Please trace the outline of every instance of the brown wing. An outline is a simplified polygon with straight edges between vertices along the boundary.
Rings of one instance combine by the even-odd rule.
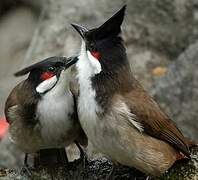
[[[5,104],[5,109],[4,109],[7,122],[10,123],[17,119],[25,119],[30,122],[32,121],[34,115],[34,111],[32,111],[36,108],[34,108],[38,101],[38,97],[36,96],[32,90],[32,86],[29,82],[25,80],[18,84],[12,91],[8,97]],[[23,110],[25,107],[26,111]],[[31,122],[33,123],[35,123],[36,122]]]
[[[19,89],[20,85],[20,84],[16,86],[9,95],[6,101],[4,111],[6,119],[8,123],[12,123],[12,122],[14,119],[13,115],[15,114],[15,111],[17,111],[18,102],[18,98],[17,93]]]
[[[173,147],[179,151],[183,152],[185,155],[189,156],[189,147],[187,141],[187,140],[182,134],[180,131],[166,114],[162,111],[158,105],[148,94],[141,86],[137,81],[135,81],[133,87],[132,91],[131,91],[124,96],[128,106],[133,114],[135,114],[137,118],[137,121],[141,123],[142,124],[144,128],[144,132],[151,136],[165,141],[172,145]]]

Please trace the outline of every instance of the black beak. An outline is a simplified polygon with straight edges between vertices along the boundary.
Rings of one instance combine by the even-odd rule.
[[[88,29],[82,26],[72,23],[73,24],[71,24],[74,29],[78,32],[83,39],[85,39],[85,33],[88,32]]]
[[[77,62],[78,60],[78,56],[72,56],[74,57],[65,58],[65,69],[69,68],[71,66]]]

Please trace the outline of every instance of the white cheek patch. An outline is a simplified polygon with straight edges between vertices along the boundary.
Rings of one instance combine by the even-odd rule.
[[[57,77],[55,76],[52,77],[42,82],[36,87],[36,91],[39,93],[43,93],[49,90],[55,85],[57,81]]]
[[[87,51],[87,55],[90,62],[93,67],[94,73],[95,74],[97,74],[101,72],[101,66],[99,60],[95,58],[95,57],[91,55],[90,51]]]

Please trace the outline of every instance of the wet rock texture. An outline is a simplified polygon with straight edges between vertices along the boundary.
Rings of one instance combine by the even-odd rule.
[[[162,107],[179,127],[185,135],[195,140],[198,140],[198,115],[198,75],[197,71],[198,65],[198,44],[197,40],[198,34],[198,0],[116,0],[112,1],[106,0],[99,1],[93,0],[77,0],[73,1],[67,0],[61,0],[57,1],[51,0],[46,0],[41,3],[36,3],[36,6],[42,6],[35,32],[27,37],[32,38],[28,51],[22,54],[23,61],[20,61],[20,65],[15,61],[11,61],[17,64],[13,69],[25,66],[50,56],[61,55],[70,56],[79,52],[80,46],[80,39],[70,26],[70,22],[76,22],[91,28],[99,25],[109,17],[124,4],[128,4],[125,21],[123,24],[123,34],[131,67],[135,75],[149,92],[155,97]],[[70,167],[70,175],[63,170],[64,176],[61,175],[62,179],[104,179],[110,170],[111,166],[110,162],[105,159],[96,159],[89,162],[84,171],[78,161],[73,162]],[[186,160],[179,162],[159,179],[197,179],[198,170],[197,150],[190,162]],[[129,169],[122,167],[118,167],[114,175],[114,179],[134,179],[134,177],[145,180],[145,176],[133,169]],[[2,170],[0,173],[4,174],[0,179],[11,177],[16,179],[22,177],[15,171]],[[49,179],[50,175],[46,173],[44,169],[34,171],[41,179]],[[15,159],[13,155],[14,150],[0,151],[0,160],[2,163],[1,157],[7,157],[1,155],[1,153],[7,153],[10,159]],[[11,90],[11,84],[8,88],[0,90],[4,95]],[[0,144],[6,149],[10,146],[8,142],[4,145]],[[13,165],[17,165],[17,160],[13,161]],[[0,78],[1,82],[5,82],[4,78]],[[8,59],[14,59],[7,56],[4,57]],[[1,77],[6,76],[2,72]],[[23,2],[32,2],[27,0]],[[11,56],[16,58],[18,56]],[[27,38],[26,42],[30,39]],[[19,52],[18,50],[13,52]]]

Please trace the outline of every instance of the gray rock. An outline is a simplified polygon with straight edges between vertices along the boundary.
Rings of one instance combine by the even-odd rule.
[[[56,31],[58,31],[58,27],[63,28],[67,24],[67,28],[71,28],[68,25],[71,22],[78,22],[87,26],[90,27],[96,26],[103,22],[125,3],[128,4],[125,22],[123,27],[125,36],[126,44],[134,44],[157,50],[161,53],[167,54],[171,57],[175,57],[187,47],[197,36],[194,31],[196,28],[196,3],[188,0],[145,0],[143,1],[139,0],[127,1],[121,0],[109,1],[105,0],[101,1],[93,1],[89,0],[85,1],[80,0],[72,1],[66,1],[60,0],[58,1],[46,0],[43,6],[47,6],[50,8],[46,11],[46,15],[50,17],[46,23],[54,22],[54,25],[48,26],[48,30],[56,25]],[[56,23],[54,21],[56,18]]]
[[[187,0],[137,0],[133,1],[128,1],[128,16],[126,19],[126,31],[127,29],[126,38],[127,42],[132,43],[154,49],[154,50],[167,55],[171,58],[176,57],[188,46],[191,41],[194,34],[192,33],[194,28],[193,5],[191,1]]]
[[[19,81],[19,79],[17,79],[12,75],[20,68],[31,40],[34,29],[36,25],[36,17],[34,13],[30,9],[26,7],[19,7],[13,10],[6,13],[1,17],[0,22],[0,82],[1,86],[0,91],[0,118],[4,116],[4,106],[6,99],[8,95],[12,89]],[[2,140],[0,140],[0,167],[8,167],[13,168],[18,166],[23,163],[23,158],[24,154],[13,145],[10,141],[7,136]],[[5,2],[9,4],[9,1]]]
[[[36,12],[39,12],[42,7],[43,3],[43,0],[33,0],[35,1],[29,0],[13,0],[15,1],[11,0],[1,0],[0,3],[0,16],[5,13],[7,12],[5,11],[10,11],[11,9],[11,11],[17,7],[21,6],[25,6],[28,7],[28,6],[33,10]]]
[[[186,136],[193,138],[194,140],[198,140],[198,99],[198,60],[197,62],[198,56],[198,41],[192,45],[178,57],[178,59],[171,63],[168,68],[168,72],[163,76],[155,79],[155,84],[153,88],[153,93],[160,103],[165,110],[171,115],[172,119],[176,121],[179,127],[182,129]]]
[[[32,37],[34,27],[36,26],[36,18],[34,14],[27,8],[21,8],[23,7],[12,10],[14,11],[9,12],[2,17],[1,16],[0,27],[0,81],[1,85],[0,92],[0,117],[4,116],[3,115],[4,104],[7,97],[11,90],[16,84],[16,79],[13,75],[13,73],[17,71],[20,67],[23,62],[24,57],[27,50]]]
[[[15,168],[23,165],[24,153],[21,152],[9,139],[7,135],[6,135],[1,142],[0,145],[1,152],[0,153],[0,167],[8,168]]]

